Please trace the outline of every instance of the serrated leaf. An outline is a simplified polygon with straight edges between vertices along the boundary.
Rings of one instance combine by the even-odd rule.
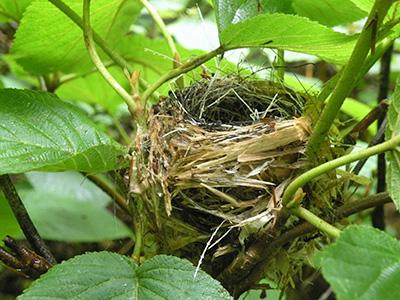
[[[219,283],[201,270],[194,280],[193,275],[196,269],[190,262],[171,256],[160,255],[144,262],[141,266],[137,266],[133,261],[124,256],[108,252],[97,252],[78,256],[53,267],[21,295],[18,299],[40,300],[49,299],[73,299],[90,300],[94,299],[149,300],[174,300],[179,299],[202,300],[217,300],[232,299]]]
[[[361,19],[367,16],[367,12],[357,7],[352,1],[348,0],[317,0],[319,1],[311,0],[293,0],[293,7],[297,14],[318,22],[323,25],[332,26],[350,23]]]
[[[265,13],[293,13],[292,4],[292,0],[214,0],[214,6],[216,13],[217,27],[218,25],[219,32],[222,32],[231,25],[258,15]]]
[[[120,157],[125,153],[124,148],[99,130],[88,117],[75,107],[58,99],[55,95],[48,93],[24,90],[2,89],[0,93],[0,174],[13,173],[20,173],[32,170],[43,170],[52,171],[73,170],[89,172],[102,172],[115,169],[123,166]]]
[[[241,47],[262,47],[282,49],[305,53],[317,56],[331,63],[340,64],[346,63],[350,56],[357,36],[349,36],[341,33],[335,32],[329,28],[303,17],[281,14],[270,14],[268,15],[260,15],[239,23],[231,25],[224,31],[220,34],[221,42],[224,47],[229,49]]]
[[[400,298],[400,242],[387,234],[371,227],[353,225],[344,230],[334,244],[329,246],[317,255],[316,260],[317,264],[321,267],[324,278],[328,281],[339,300],[374,300],[379,299],[392,300],[396,300]]]
[[[21,19],[22,15],[26,8],[32,1],[33,0],[1,0],[0,5],[0,22],[7,22],[12,21],[17,22]]]
[[[76,25],[65,15],[47,0],[37,0],[28,7],[17,31],[15,40],[11,51],[18,57],[17,61],[27,70],[34,74],[44,74],[56,71],[71,72],[82,72],[92,69],[92,64],[87,54],[84,44],[82,30]],[[121,36],[126,32],[133,21],[140,11],[141,5],[139,1],[119,0],[98,0],[92,1],[91,10],[91,20],[92,26],[96,32],[106,40],[108,45],[112,47],[116,45]],[[82,0],[65,0],[64,2],[68,5],[80,16],[82,15]]]
[[[102,204],[88,201],[82,201],[74,197],[74,195],[59,191],[59,192],[40,190],[23,190],[19,193],[32,220],[42,237],[48,240],[60,241],[83,242],[94,242],[124,238],[131,236],[131,232],[117,217],[112,215]]]
[[[387,183],[388,191],[398,210],[400,209],[400,151],[398,147],[394,150],[390,151],[386,153],[386,158],[388,165],[386,171]],[[395,136],[400,135],[400,80],[398,80],[394,91],[391,97],[387,114],[387,121],[388,121],[385,134],[385,139],[388,140]]]

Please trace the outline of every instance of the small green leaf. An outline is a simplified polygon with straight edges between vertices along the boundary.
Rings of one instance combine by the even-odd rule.
[[[317,255],[316,260],[317,264],[322,268],[322,273],[325,279],[330,283],[333,290],[339,300],[359,300],[357,299],[370,300],[382,299],[389,300],[396,300],[400,298],[400,242],[396,240],[387,234],[371,227],[353,225],[345,229],[335,243],[329,246]]]
[[[195,279],[193,276],[196,268],[189,262],[172,256],[159,255],[138,266],[127,257],[108,252],[99,252],[80,255],[53,267],[21,295],[18,299],[40,300],[49,299],[73,299],[90,300],[94,299],[149,300],[174,300],[179,299],[202,300],[225,300],[232,299],[219,283],[201,270]]]
[[[318,22],[323,25],[332,26],[350,23],[361,19],[367,16],[367,12],[357,7],[352,1],[348,0],[317,0],[319,1],[311,0],[293,0],[293,6],[297,14]]]
[[[346,63],[350,56],[357,36],[349,36],[341,33],[335,32],[329,28],[303,17],[281,14],[271,14],[267,15],[260,15],[236,24],[231,25],[222,32],[220,36],[222,44],[225,48],[232,49],[240,47],[263,47],[290,50],[315,55],[331,63],[342,64]]]
[[[2,89],[0,93],[0,174],[13,173],[20,173],[32,170],[43,170],[52,171],[73,170],[91,172],[102,172],[122,167],[120,158],[125,152],[124,148],[99,130],[87,116],[73,106],[60,100],[54,95],[48,93],[24,90]]]
[[[387,183],[388,191],[396,206],[399,211],[400,207],[400,149],[396,147],[396,149],[386,153],[386,157],[388,164],[386,173],[387,177]],[[385,134],[385,139],[388,140],[395,136],[400,135],[400,78],[397,82],[394,92],[390,98],[389,109],[388,107],[387,118],[388,121]]]
[[[32,1],[33,0],[1,0],[0,7],[0,22],[7,22],[12,21],[17,22],[21,19],[22,15],[26,8]]]
[[[75,24],[63,13],[56,7],[47,0],[37,0],[30,5],[26,11],[17,32],[12,51],[18,57],[17,61],[28,71],[34,74],[44,74],[56,71],[71,72],[80,72],[90,70],[92,65],[84,45],[82,30]],[[112,47],[116,45],[121,37],[129,28],[133,21],[140,11],[141,7],[140,1],[116,0],[97,0],[92,2],[91,9],[91,22],[95,31],[107,41],[108,45]],[[82,15],[82,0],[64,0],[63,2],[68,5],[80,16]]]
[[[59,192],[40,190],[23,190],[19,193],[32,220],[42,237],[48,240],[79,242],[94,242],[124,238],[131,236],[129,229],[115,216],[108,212],[102,204],[89,201],[83,201],[75,198],[74,195],[64,192]]]
[[[105,207],[111,201],[110,197],[106,194],[96,185],[80,173],[72,171],[67,171],[65,172],[29,172],[25,174],[33,188],[37,191],[55,193],[61,195],[65,195],[79,202],[86,202],[95,204],[98,206]]]

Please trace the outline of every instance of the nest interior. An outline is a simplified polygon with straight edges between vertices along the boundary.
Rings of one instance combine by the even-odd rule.
[[[296,173],[307,165],[304,155],[306,144],[310,131],[310,120],[302,114],[309,96],[297,93],[278,83],[245,79],[233,76],[222,78],[214,77],[209,80],[203,80],[181,90],[170,91],[169,96],[154,109],[149,126],[149,135],[146,141],[148,182],[150,182],[145,203],[146,212],[150,230],[154,232],[158,245],[162,251],[181,255],[196,262],[202,256],[202,267],[215,276],[222,271],[246,245],[257,239],[257,233],[271,230],[276,224],[276,218],[282,206],[280,200],[283,190]]]

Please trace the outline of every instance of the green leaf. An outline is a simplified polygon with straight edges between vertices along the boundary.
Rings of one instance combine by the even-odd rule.
[[[106,194],[96,185],[80,173],[72,171],[68,171],[64,172],[29,172],[25,174],[33,188],[37,191],[68,195],[68,197],[80,202],[85,202],[92,203],[98,206],[105,207],[111,201],[110,197]]]
[[[12,50],[18,57],[18,62],[27,70],[35,74],[43,74],[56,71],[71,72],[81,72],[90,70],[92,64],[87,54],[84,44],[82,30],[60,11],[47,0],[37,0],[30,5],[26,11],[17,32]],[[91,20],[92,26],[97,33],[104,38],[111,47],[115,46],[123,34],[128,31],[129,27],[140,11],[141,5],[138,1],[118,0],[97,0],[92,2],[91,9]],[[65,0],[64,2],[68,5],[81,16],[82,14],[82,0]]]
[[[374,2],[374,0],[351,0],[351,2],[355,4],[357,7],[366,12],[370,12],[373,6]]]
[[[387,183],[388,191],[396,206],[399,211],[400,207],[400,149],[396,147],[396,149],[386,153],[386,159],[388,163],[387,170],[386,169]],[[396,87],[391,97],[387,114],[387,119],[388,121],[385,134],[385,139],[388,140],[395,136],[400,135],[400,78],[397,82]]]
[[[131,236],[129,229],[116,217],[106,210],[101,203],[97,203],[90,201],[83,201],[74,197],[74,194],[70,194],[65,191],[58,192],[41,190],[23,190],[19,193],[32,220],[42,237],[48,240],[79,242],[94,242],[124,238]]]
[[[220,33],[222,32],[231,25],[250,18],[260,14],[267,13],[293,13],[292,4],[293,0],[225,0],[214,0],[214,7],[216,11],[216,15],[217,25]]]
[[[100,105],[107,110],[110,114],[115,115],[119,108],[124,103],[120,95],[116,93],[114,89],[110,87],[109,83],[97,72],[95,72],[67,82],[63,84],[56,90],[56,94],[63,99],[77,101],[81,101]],[[109,70],[116,80],[128,90],[130,88],[125,75],[119,67],[111,67]]]
[[[385,233],[371,227],[353,225],[344,230],[336,242],[319,253],[316,258],[317,264],[321,267],[324,278],[328,281],[339,300],[359,300],[357,299],[370,300],[382,299],[389,300],[396,300],[400,298],[400,242]]]
[[[222,45],[228,49],[233,49],[243,47],[263,47],[290,50],[315,55],[331,63],[342,64],[346,63],[350,56],[357,36],[348,36],[341,33],[335,32],[329,28],[303,17],[281,14],[270,14],[257,16],[242,22],[230,26],[220,34]]]
[[[21,19],[22,15],[26,8],[32,1],[33,0],[2,0],[0,4],[0,22],[7,22],[12,21],[17,22]]]
[[[123,166],[120,157],[125,153],[124,148],[95,127],[92,121],[79,110],[73,106],[60,100],[54,95],[48,93],[24,90],[2,89],[0,93],[0,174],[13,173],[20,173],[32,170],[43,170],[52,171],[73,170],[89,172],[102,172],[115,169]]]
[[[22,300],[63,299],[100,300],[105,299],[166,300],[186,299],[195,300],[215,299],[217,300],[232,299],[219,283],[201,270],[194,280],[193,276],[196,268],[189,262],[172,256],[161,255],[144,262],[140,267],[127,257],[108,252],[99,252],[80,255],[53,267],[21,295],[18,299]]]
[[[297,14],[318,22],[323,25],[332,26],[350,23],[361,19],[367,16],[367,12],[357,7],[352,1],[348,0],[317,0],[319,1],[311,0],[293,0],[293,6]]]

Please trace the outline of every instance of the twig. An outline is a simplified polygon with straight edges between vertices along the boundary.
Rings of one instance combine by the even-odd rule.
[[[137,105],[129,94],[115,79],[108,71],[104,64],[102,62],[95,48],[92,31],[90,25],[90,0],[84,0],[83,5],[83,25],[84,41],[90,57],[93,63],[104,78],[110,85],[123,99],[127,105],[131,114],[135,119],[137,116]]]
[[[283,83],[284,82],[285,68],[284,51],[285,50],[278,49],[277,52],[277,59],[276,63],[277,71],[277,76],[278,80]]]
[[[0,175],[0,182],[1,188],[25,236],[27,240],[35,251],[41,256],[43,256],[47,261],[53,265],[57,263],[54,257],[51,253],[49,249],[39,234],[32,221],[27,211],[14,186],[9,176],[7,175]]]
[[[123,69],[127,69],[131,74],[133,71],[133,69],[124,58],[112,50],[102,38],[96,32],[92,31],[93,33],[93,39],[100,48],[118,65]],[[69,18],[78,26],[83,30],[83,21],[81,17],[77,14],[67,5],[63,1],[59,0],[47,0],[55,6]],[[140,78],[140,84],[142,89],[146,89],[150,85],[144,80]],[[157,101],[160,94],[154,93],[153,94]]]
[[[285,191],[283,195],[282,201],[285,206],[289,208],[296,204],[292,200],[297,190],[313,179],[319,176],[337,168],[355,161],[393,149],[400,144],[400,135],[385,142],[375,146],[356,152],[349,154],[325,163],[306,172],[301,175],[289,184]]]
[[[102,190],[114,200],[117,204],[120,207],[127,213],[130,215],[130,211],[128,206],[127,201],[116,189],[112,187],[103,179],[99,176],[94,174],[84,174],[88,179],[94,183]]]
[[[387,121],[385,120],[381,125],[378,131],[371,142],[368,146],[369,147],[375,146],[376,145],[381,141],[385,131]],[[359,173],[367,161],[369,157],[366,157],[358,162],[352,171],[352,173],[357,174],[355,175],[359,174]]]
[[[337,114],[345,99],[353,87],[354,76],[359,73],[370,49],[375,50],[376,31],[381,24],[388,10],[392,3],[390,0],[376,0],[370,13],[367,21],[360,35],[354,48],[348,64],[344,67],[340,77],[331,95],[318,120],[309,141],[307,151],[308,156],[312,159],[315,159],[321,144],[325,138]]]
[[[151,16],[159,28],[162,34],[166,40],[169,47],[174,58],[174,59],[179,58],[179,54],[173,39],[169,32],[168,31],[164,22],[159,14],[152,4],[149,1],[145,0],[140,0]]]
[[[393,43],[390,48],[383,55],[381,60],[380,81],[378,100],[379,101],[387,98],[389,93],[390,77],[390,73],[391,61],[393,49]],[[377,169],[377,193],[385,191],[386,187],[386,170],[385,153],[378,154]],[[385,228],[384,210],[383,206],[377,206],[372,213],[372,223],[374,227],[384,230]],[[385,114],[378,117],[378,128],[385,126],[387,120]],[[378,142],[383,142],[384,140],[383,134]]]
[[[325,221],[314,214],[308,210],[302,207],[298,207],[291,209],[292,214],[293,214],[305,220],[321,231],[326,233],[332,237],[337,238],[338,238],[341,232],[340,230]]]
[[[204,63],[218,55],[224,53],[224,48],[220,47],[201,56],[196,57],[192,59],[175,69],[174,69],[163,75],[153,84],[149,88],[145,90],[142,96],[142,101],[146,104],[149,97],[163,84],[169,80],[174,78],[180,75],[188,72]]]
[[[245,277],[237,276],[236,281],[228,284],[234,287],[234,295],[238,296],[247,290],[262,278],[269,262],[269,258],[273,258],[273,253],[290,242],[302,236],[315,232],[317,229],[311,224],[307,222],[303,222],[272,240],[271,242],[266,243],[265,239],[257,241],[254,245],[250,246],[247,250],[248,253],[257,253],[259,256],[258,263],[253,266],[251,274],[242,274]],[[344,218],[361,211],[375,207],[375,206],[387,203],[391,201],[391,199],[387,192],[369,196],[360,201],[353,202],[342,206],[337,209],[336,219]],[[238,275],[244,273],[240,270],[236,272],[231,272]],[[237,267],[241,268],[242,264]],[[261,248],[258,250],[254,249],[256,248]]]

